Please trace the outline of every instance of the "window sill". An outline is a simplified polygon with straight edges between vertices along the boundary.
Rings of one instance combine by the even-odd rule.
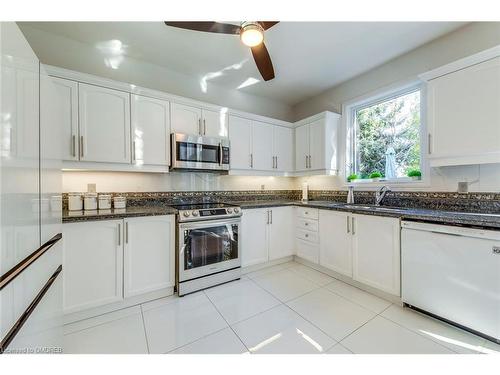
[[[365,187],[372,187],[376,188],[381,187],[385,185],[390,186],[405,188],[421,188],[430,186],[429,181],[425,179],[414,179],[407,177],[402,178],[394,179],[363,179],[357,180],[350,182],[344,182],[343,187],[351,187],[349,186],[358,187],[362,186]]]

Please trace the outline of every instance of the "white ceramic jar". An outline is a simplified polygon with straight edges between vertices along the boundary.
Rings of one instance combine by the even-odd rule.
[[[84,198],[84,210],[97,210],[97,193],[85,193]]]
[[[68,210],[71,211],[79,211],[83,209],[82,193],[69,193],[68,196]]]
[[[122,209],[126,208],[126,197],[122,196],[115,196],[114,199],[114,208],[117,209]]]
[[[101,210],[106,209],[110,209],[111,207],[111,195],[107,194],[99,194],[98,199],[98,209]]]

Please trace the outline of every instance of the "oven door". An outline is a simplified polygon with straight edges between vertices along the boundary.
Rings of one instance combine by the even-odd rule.
[[[185,281],[231,269],[236,268],[241,266],[240,252],[240,228],[241,218],[236,219],[214,220],[210,220],[202,222],[179,223],[179,244],[178,248],[179,252],[178,264],[179,272],[179,282]]]
[[[229,141],[224,139],[189,135],[174,133],[172,136],[172,159],[173,161],[172,168],[183,169],[229,170]]]

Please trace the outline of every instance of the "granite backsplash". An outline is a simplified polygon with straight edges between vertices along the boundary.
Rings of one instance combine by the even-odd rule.
[[[99,193],[123,196],[127,197],[127,206],[142,206],[163,204],[170,205],[184,203],[220,202],[266,200],[301,200],[301,190],[251,190],[247,191],[211,191],[159,192]],[[496,214],[500,213],[500,193],[464,193],[442,192],[406,192],[388,192],[382,205],[388,206],[455,211],[490,213]],[[322,190],[309,190],[309,200],[315,200],[339,202],[346,202],[347,196],[347,191]],[[374,204],[374,191],[354,191],[355,203],[368,204]],[[63,196],[63,208],[67,209],[68,196],[66,192]]]

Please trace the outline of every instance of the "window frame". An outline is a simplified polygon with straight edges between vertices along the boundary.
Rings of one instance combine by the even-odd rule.
[[[343,187],[351,186],[378,187],[385,185],[395,185],[403,187],[419,187],[430,186],[430,170],[427,155],[428,144],[426,135],[427,133],[427,102],[426,83],[420,80],[412,80],[391,85],[345,102],[342,106],[343,120],[343,131],[344,149],[342,153],[343,158],[342,163],[343,167],[341,176]],[[378,180],[369,179],[357,180],[351,182],[347,182],[347,178],[351,172],[351,165],[356,157],[355,152],[356,135],[355,116],[356,111],[400,96],[414,92],[420,90],[420,166],[423,177],[419,180],[414,180],[409,177],[401,177],[393,179],[388,179],[382,178]]]

